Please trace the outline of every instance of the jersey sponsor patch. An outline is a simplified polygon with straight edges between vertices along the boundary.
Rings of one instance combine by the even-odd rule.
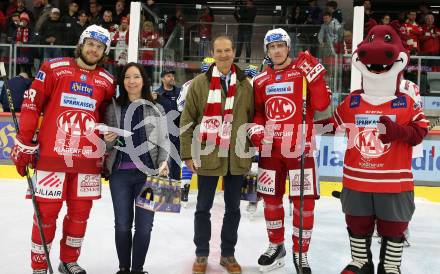
[[[304,195],[319,195],[319,193],[315,193],[315,189],[316,182],[315,177],[313,173],[313,169],[311,168],[308,168],[304,169]],[[300,196],[300,186],[301,180],[300,176],[301,170],[299,169],[295,169],[293,170],[289,170],[290,196],[295,197],[296,197]]]
[[[55,152],[59,155],[68,156],[80,157],[83,156],[91,158],[93,151],[92,147],[88,146],[83,147],[79,147],[79,143],[78,138],[71,138],[67,140],[65,139],[56,139],[55,144],[53,150]]]
[[[77,182],[77,196],[80,197],[96,197],[101,195],[101,176],[98,174],[88,174],[78,173]]]
[[[76,108],[79,109],[91,111],[95,111],[96,107],[96,100],[92,99],[92,98],[80,95],[64,93],[62,93],[60,105],[66,107]]]
[[[44,250],[43,245],[42,245],[32,242],[31,245],[31,251],[32,253],[41,254],[45,254]],[[50,252],[51,247],[51,243],[47,243],[48,252],[49,250]]]
[[[112,77],[110,77],[107,73],[100,71],[98,74],[106,79],[112,84],[113,84],[113,81]]]
[[[78,248],[82,246],[82,243],[84,238],[78,238],[70,236],[66,236],[66,245],[74,248]]]
[[[107,88],[109,84],[107,84],[109,83],[105,81],[100,79],[94,79],[95,86],[96,85],[102,87]]]
[[[301,73],[297,71],[293,71],[288,73],[287,74],[286,79],[289,79],[301,76]]]
[[[359,107],[361,100],[361,96],[359,95],[355,95],[350,97],[350,103],[349,107],[351,108],[355,108]]]
[[[58,68],[56,67],[69,66],[70,64],[70,62],[68,61],[59,61],[61,62],[52,63],[50,66],[51,69]]]
[[[396,108],[407,108],[407,101],[405,96],[401,96],[391,101],[391,108],[395,109]]]
[[[263,194],[274,195],[275,193],[275,170],[269,170],[261,168],[258,169],[257,191],[258,192]]]
[[[269,85],[266,86],[266,94],[269,95],[274,95],[289,94],[293,94],[294,92],[294,83],[292,82],[286,82],[282,83],[277,83]]]
[[[62,70],[58,70],[54,72],[57,77],[66,76],[70,76],[74,75],[74,74],[73,70],[65,69],[60,69]]]
[[[388,116],[391,120],[395,122],[396,118],[396,115],[384,115],[366,114],[356,114],[355,117],[355,125],[358,127],[372,128],[376,128],[376,127],[379,122],[379,118],[382,116]]]
[[[35,78],[35,79],[40,81],[43,82],[44,82],[46,75],[47,74],[43,71],[39,70],[36,75]]]
[[[90,96],[94,95],[93,94],[93,86],[84,83],[78,82],[71,82],[70,89],[71,92],[78,93]]]
[[[266,221],[266,225],[267,229],[279,229],[283,227],[283,225],[282,220],[275,220],[271,221]]]
[[[42,198],[49,199],[61,199],[62,197],[65,178],[65,172],[52,172],[37,170],[36,174],[35,195]]]
[[[275,81],[280,81],[282,79],[282,75],[281,74],[277,74],[275,77]]]
[[[296,107],[293,101],[287,98],[280,96],[275,96],[268,99],[265,104],[265,112],[266,116],[269,120],[276,121],[283,121],[289,119],[294,116],[296,109]]]

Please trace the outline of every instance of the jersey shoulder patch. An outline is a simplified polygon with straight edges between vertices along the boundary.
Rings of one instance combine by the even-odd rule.
[[[102,77],[112,84],[114,83],[114,79],[112,75],[110,73],[103,69],[101,69],[98,73],[98,75]]]

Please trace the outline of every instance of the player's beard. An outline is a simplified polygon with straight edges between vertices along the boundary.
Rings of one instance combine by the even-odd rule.
[[[83,52],[83,48],[81,47],[79,58],[87,65],[89,66],[93,66],[96,65],[102,61],[105,55],[103,54],[101,58],[94,62],[87,59],[87,58]]]

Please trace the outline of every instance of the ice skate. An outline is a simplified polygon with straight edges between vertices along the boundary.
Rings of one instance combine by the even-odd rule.
[[[60,262],[60,264],[58,268],[58,271],[63,274],[85,274],[88,273],[75,262],[66,263],[62,262]]]
[[[307,254],[308,253],[303,253],[302,255],[301,262],[302,260],[301,266],[302,264],[302,273],[305,274],[311,274],[312,272],[310,267],[308,263]],[[299,264],[300,266],[299,257],[299,253],[293,253],[293,260],[296,271],[299,273]]]
[[[281,267],[285,265],[284,258],[286,255],[286,251],[284,245],[285,244],[275,244],[269,243],[269,246],[267,250],[262,254],[258,260],[259,268],[260,272],[268,272]]]

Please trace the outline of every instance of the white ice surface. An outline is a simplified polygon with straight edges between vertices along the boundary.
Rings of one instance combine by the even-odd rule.
[[[0,179],[0,274],[20,274],[31,273],[30,264],[30,246],[32,218],[32,201],[24,199],[26,183],[19,181]],[[195,208],[196,193],[191,193],[188,207],[184,208],[180,214],[156,214],[150,247],[144,268],[151,274],[189,274],[194,259],[193,228],[193,216]],[[349,242],[347,238],[343,214],[341,212],[339,199],[323,197],[316,203],[315,224],[309,256],[309,261],[314,274],[339,273],[350,260]],[[410,225],[411,231],[411,247],[404,249],[402,273],[409,274],[440,274],[440,204],[417,200],[414,218]],[[112,274],[117,272],[118,264],[114,242],[113,211],[108,186],[103,186],[103,199],[94,203],[79,263],[86,269],[88,274]],[[244,274],[259,273],[256,260],[268,245],[262,207],[260,203],[254,220],[250,220],[245,209],[247,203],[242,203],[242,218],[240,224],[238,242],[236,248],[236,258],[242,266]],[[212,211],[212,229],[211,250],[207,273],[226,273],[219,264],[220,250],[220,234],[223,212],[223,193],[217,193]],[[56,271],[59,261],[58,256],[62,222],[65,211],[65,207],[58,218],[58,229],[51,253],[51,258]],[[295,273],[289,251],[284,268],[272,271],[271,274]],[[286,213],[286,249],[291,250],[291,217]],[[374,238],[373,245],[373,256],[377,264],[379,245]],[[285,209],[289,208],[285,199]]]

